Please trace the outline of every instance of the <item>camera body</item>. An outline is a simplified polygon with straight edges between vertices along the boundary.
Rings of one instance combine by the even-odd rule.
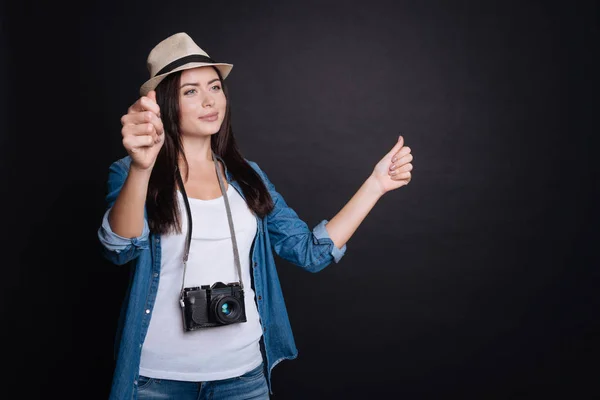
[[[192,287],[184,288],[180,300],[182,309],[184,329],[186,331],[191,331],[203,328],[227,325],[235,323],[246,322],[245,306],[244,301],[244,294],[243,290],[238,282],[226,284],[222,282],[217,282],[212,285],[203,285],[199,287]]]

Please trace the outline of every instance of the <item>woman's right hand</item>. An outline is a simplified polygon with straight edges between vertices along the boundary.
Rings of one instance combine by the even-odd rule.
[[[165,139],[163,124],[160,118],[160,109],[156,101],[156,91],[150,91],[146,96],[142,96],[133,104],[128,109],[127,114],[123,115],[121,119],[122,127],[122,141],[125,148],[132,159],[132,166],[145,170],[152,168]]]

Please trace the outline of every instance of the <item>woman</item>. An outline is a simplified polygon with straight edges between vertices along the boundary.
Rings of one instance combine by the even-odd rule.
[[[129,155],[113,163],[109,168],[107,207],[98,235],[107,258],[118,266],[132,261],[132,277],[122,311],[116,345],[116,362],[110,399],[153,398],[269,399],[272,369],[279,361],[296,358],[297,353],[276,271],[273,251],[286,260],[312,272],[320,271],[332,262],[339,262],[346,250],[346,243],[381,196],[411,181],[412,156],[402,139],[378,162],[370,176],[340,212],[329,221],[324,220],[311,230],[287,204],[257,164],[244,158],[237,147],[230,124],[229,102],[224,80],[232,69],[232,64],[214,62],[185,32],[167,38],[152,49],[147,60],[151,78],[139,88],[141,96],[121,119],[123,144]]]

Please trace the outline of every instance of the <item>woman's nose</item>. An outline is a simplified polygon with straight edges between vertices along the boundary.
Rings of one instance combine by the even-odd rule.
[[[207,107],[208,106],[212,107],[213,106],[215,102],[214,98],[210,95],[206,95],[203,100],[203,107]]]

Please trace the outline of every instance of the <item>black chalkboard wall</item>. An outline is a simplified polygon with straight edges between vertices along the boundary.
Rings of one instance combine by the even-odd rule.
[[[598,157],[598,4],[594,2],[367,1],[229,2],[155,1],[126,4],[114,1],[65,7],[52,2],[3,4],[0,19],[0,158],[2,177],[2,323],[5,384],[14,385],[15,398],[38,398],[43,395],[80,399],[106,399],[113,369],[112,347],[119,311],[129,276],[128,268],[111,265],[100,256],[96,232],[102,217],[109,163],[125,155],[120,136],[120,118],[137,98],[139,85],[147,79],[146,56],[154,44],[174,32],[187,31],[212,57],[235,64],[229,79],[234,130],[244,156],[259,163],[287,201],[311,227],[336,214],[402,133],[415,158],[412,183],[384,196],[351,238],[344,259],[315,275],[277,258],[277,266],[299,352],[298,359],[281,363],[273,372],[274,399],[545,399],[554,395],[566,399],[598,399],[599,314],[597,230],[599,226]]]

